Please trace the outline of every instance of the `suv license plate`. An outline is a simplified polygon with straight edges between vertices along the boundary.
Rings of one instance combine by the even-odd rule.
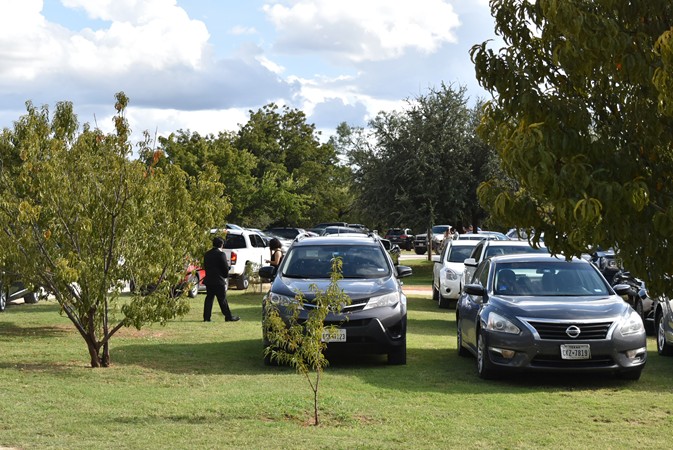
[[[562,359],[570,360],[589,359],[591,358],[590,348],[590,344],[567,344],[563,345],[560,345]]]
[[[346,329],[335,329],[331,330],[327,329],[323,331],[322,342],[346,342]]]

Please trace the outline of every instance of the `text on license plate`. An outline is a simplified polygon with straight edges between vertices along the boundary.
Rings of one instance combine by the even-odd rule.
[[[322,340],[324,342],[346,342],[346,329],[326,329],[323,331]]]
[[[564,345],[560,345],[562,359],[574,360],[581,359],[591,359],[590,344],[566,344]]]

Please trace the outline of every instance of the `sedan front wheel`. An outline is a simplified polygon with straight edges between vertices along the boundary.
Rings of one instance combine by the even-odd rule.
[[[483,334],[480,330],[478,335],[477,356],[477,368],[479,377],[483,379],[491,379],[495,378],[495,372],[488,356],[488,350],[486,346],[486,342]]]

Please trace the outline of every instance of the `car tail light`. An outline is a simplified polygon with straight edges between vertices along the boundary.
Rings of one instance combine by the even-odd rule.
[[[235,265],[237,261],[237,253],[233,251],[231,252],[230,261],[230,265]]]

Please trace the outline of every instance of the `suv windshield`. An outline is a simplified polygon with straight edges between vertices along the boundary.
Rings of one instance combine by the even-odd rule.
[[[341,257],[343,262],[342,273],[344,278],[380,278],[390,276],[391,270],[387,259],[381,247],[370,245],[351,245],[303,245],[292,248],[284,258],[282,273],[284,277],[299,278],[330,278],[332,259],[336,257]]]

